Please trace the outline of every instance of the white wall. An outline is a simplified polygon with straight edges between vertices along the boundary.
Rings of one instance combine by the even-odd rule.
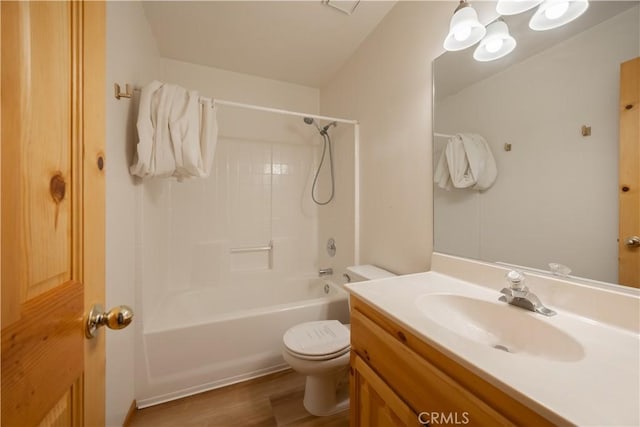
[[[618,224],[617,193],[619,64],[640,55],[640,47],[637,35],[640,8],[637,6],[574,37],[444,99],[437,104],[435,120],[437,131],[443,133],[474,132],[484,136],[492,147],[499,171],[498,179],[492,188],[482,193],[467,190],[435,191],[435,244],[438,251],[491,261],[500,261],[546,269],[550,261],[569,265],[575,275],[617,283],[617,244]],[[580,129],[583,124],[592,126],[592,137],[581,137]],[[506,153],[502,147],[505,142],[512,143],[512,151]],[[442,149],[447,140],[439,140],[437,148]]]
[[[456,2],[398,2],[342,69],[321,90],[321,110],[324,114],[359,119],[361,126],[360,159],[361,197],[361,263],[373,263],[399,274],[428,270],[432,246],[431,62],[443,52],[442,41],[447,32],[448,23]]]
[[[431,60],[443,52],[441,45],[456,1],[445,2],[399,2],[340,72],[321,90],[322,112],[328,115],[357,119],[361,122],[362,262],[374,263],[399,273],[427,270],[432,247],[431,132]],[[150,181],[138,186],[129,176],[127,169],[135,140],[135,101],[108,99],[107,244],[107,305],[132,303],[137,312],[142,312],[142,282],[161,291],[145,295],[145,305],[173,285],[167,263],[171,241],[168,232],[172,219],[173,184],[162,181]],[[114,81],[134,83],[139,86],[155,78],[174,82],[220,98],[301,111],[319,111],[319,90],[165,59],[157,60],[156,50],[139,3],[108,3],[108,94]],[[338,256],[332,260],[323,255],[319,266],[344,266],[352,262],[353,246],[353,129],[345,124],[332,131],[336,148],[337,184],[335,203],[320,209],[319,247],[323,248],[327,237],[337,238]],[[139,347],[143,318],[138,316],[134,329],[109,335],[107,376],[108,392],[108,423],[120,424],[132,398],[132,377],[145,373],[141,350],[136,347],[136,368],[134,372],[129,351],[117,352],[115,348],[132,349],[133,341]],[[231,114],[227,117],[236,129],[244,125],[249,133],[259,131],[264,121]],[[196,188],[191,196],[200,201]],[[134,281],[136,302],[132,302]]]
[[[136,236],[141,230],[141,225],[137,219],[139,215],[140,189],[129,174],[128,169],[136,140],[135,121],[137,106],[135,100],[117,100],[112,95],[114,82],[133,84],[139,86],[147,82],[153,75],[158,66],[159,55],[140,2],[107,2],[106,9],[107,20],[106,121],[107,128],[106,143],[106,308],[124,304],[130,305],[136,313],[140,307],[136,302],[135,288],[140,271],[136,262]],[[129,328],[119,331],[102,331],[106,336],[106,425],[111,426],[121,426],[134,398],[134,359],[135,335],[141,317],[136,316],[133,323]]]

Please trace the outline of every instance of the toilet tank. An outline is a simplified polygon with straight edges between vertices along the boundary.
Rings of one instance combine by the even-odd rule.
[[[394,277],[397,275],[374,265],[366,264],[368,265],[359,265],[347,267],[344,275],[348,283],[365,281],[379,279]],[[348,302],[349,310],[351,310],[351,298]]]
[[[374,265],[366,264],[368,265],[359,265],[347,267],[346,270],[347,282],[357,282],[378,279],[387,278],[396,276],[395,274]]]

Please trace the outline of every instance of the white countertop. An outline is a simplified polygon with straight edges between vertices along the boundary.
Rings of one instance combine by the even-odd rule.
[[[534,316],[536,321],[544,322],[566,333],[581,346],[582,351],[565,361],[556,360],[525,353],[508,353],[469,339],[447,328],[447,318],[433,319],[426,315],[416,302],[426,294],[448,294],[461,295],[496,304],[507,304],[498,301],[500,294],[497,290],[478,285],[434,271],[380,280],[347,284],[347,290],[370,304],[452,358],[502,390],[518,399],[555,423],[570,423],[587,426],[640,426],[640,336],[635,331],[576,314],[552,305],[541,297],[542,303],[558,312],[557,316],[547,317],[516,307],[509,307],[523,316]],[[598,298],[598,291],[594,289],[592,298]],[[505,282],[495,284],[498,290]],[[531,292],[536,293],[533,285]],[[446,317],[446,313],[438,315]]]

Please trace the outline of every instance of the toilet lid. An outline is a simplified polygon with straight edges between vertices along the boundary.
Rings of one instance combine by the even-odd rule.
[[[306,356],[323,356],[341,353],[350,346],[350,333],[348,328],[336,320],[329,320],[327,321],[318,321],[302,323],[293,327],[286,331],[283,337],[284,344],[289,351]]]

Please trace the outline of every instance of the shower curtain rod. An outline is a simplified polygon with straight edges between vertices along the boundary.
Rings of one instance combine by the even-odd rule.
[[[218,99],[205,97],[200,96],[200,101],[211,100],[214,104],[235,107],[255,110],[289,115],[301,117],[308,117],[320,120],[334,121],[336,122],[357,125],[359,121],[319,115],[299,112],[256,105]],[[133,90],[129,84],[125,84],[125,92],[122,92],[119,83],[114,83],[116,99],[127,98],[131,98],[132,94],[132,90],[139,92],[142,88],[134,87]]]
[[[335,122],[351,124],[358,124],[358,120],[351,120],[319,115],[303,113],[299,112],[256,105],[216,99],[212,97],[212,102],[215,104],[242,108],[262,111],[283,114],[301,117],[308,117],[320,120],[335,121]]]

